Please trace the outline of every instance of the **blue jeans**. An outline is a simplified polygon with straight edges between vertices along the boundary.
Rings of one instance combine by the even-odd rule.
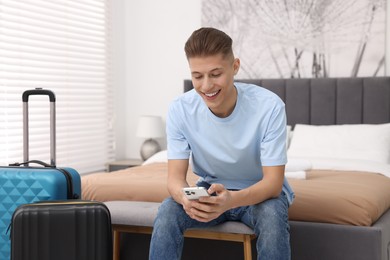
[[[288,210],[288,201],[286,196],[283,191],[278,198],[270,199],[258,204],[250,206],[235,208],[227,211],[216,219],[206,223],[196,221],[190,218],[183,209],[181,205],[176,202],[171,198],[165,199],[159,209],[154,225],[150,247],[149,260],[180,260],[184,242],[183,234],[186,229],[193,228],[203,228],[213,226],[226,221],[240,221],[252,228],[257,236],[257,240],[256,244],[258,259],[267,260],[286,260],[291,258],[289,235]]]

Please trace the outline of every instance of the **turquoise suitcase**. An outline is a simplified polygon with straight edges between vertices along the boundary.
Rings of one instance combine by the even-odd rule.
[[[9,229],[13,213],[18,206],[39,201],[76,199],[81,198],[81,181],[79,173],[75,170],[67,167],[61,168],[56,167],[55,144],[55,96],[53,92],[49,90],[39,89],[25,91],[23,94],[23,131],[24,163],[16,163],[9,166],[0,167],[0,229],[1,233],[0,240],[0,259],[5,260],[10,260],[10,250],[11,246]],[[50,102],[50,126],[50,165],[38,160],[29,160],[28,137],[28,97],[31,95],[48,95]],[[38,166],[30,166],[31,163],[38,164]]]

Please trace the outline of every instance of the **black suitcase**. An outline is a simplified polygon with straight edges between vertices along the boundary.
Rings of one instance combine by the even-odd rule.
[[[22,205],[17,208],[12,216],[11,233],[11,260],[111,260],[113,256],[111,217],[108,208],[101,202],[78,200],[70,201],[54,201],[40,202]]]
[[[75,169],[67,167],[63,168],[56,167],[56,152],[55,109],[55,96],[52,91],[43,89],[35,89],[25,91],[22,96],[23,104],[23,135],[24,159],[23,163],[16,163],[11,166],[0,166],[0,173],[0,260],[10,260],[10,243],[9,236],[6,231],[11,221],[12,215],[17,206],[38,201],[74,199],[81,197],[81,179],[79,174]],[[29,161],[28,101],[30,95],[44,95],[49,97],[50,105],[50,164],[35,160]],[[37,163],[43,165],[39,167],[29,166],[29,163]]]

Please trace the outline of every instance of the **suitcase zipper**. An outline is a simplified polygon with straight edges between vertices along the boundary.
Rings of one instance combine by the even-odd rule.
[[[67,198],[70,199],[77,199],[79,198],[78,194],[75,194],[73,190],[73,183],[71,174],[65,169],[61,168],[55,168],[58,170],[63,173],[66,179],[67,183]]]

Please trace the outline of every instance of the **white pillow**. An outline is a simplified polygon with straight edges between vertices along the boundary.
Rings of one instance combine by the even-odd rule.
[[[147,165],[153,163],[164,162],[168,162],[167,155],[167,150],[162,150],[164,151],[157,152],[157,153],[153,155],[142,163],[142,165]]]
[[[293,157],[316,158],[329,158],[366,160],[390,164],[390,123],[387,124],[382,124],[372,125],[366,124],[344,125],[340,125],[318,126],[297,124],[294,129],[294,135],[291,141],[287,156]]]

